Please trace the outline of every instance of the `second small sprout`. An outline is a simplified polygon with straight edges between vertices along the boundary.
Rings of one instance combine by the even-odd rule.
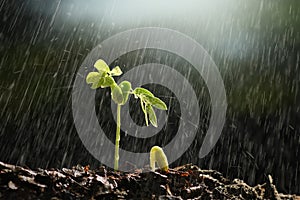
[[[150,151],[150,166],[152,171],[155,171],[155,164],[156,162],[158,166],[161,170],[165,171],[168,171],[168,161],[166,156],[163,150],[158,146],[153,146]]]

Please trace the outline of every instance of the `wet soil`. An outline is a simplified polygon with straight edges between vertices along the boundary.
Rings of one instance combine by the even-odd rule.
[[[116,172],[109,168],[102,166],[97,169],[90,169],[89,166],[82,166],[78,165],[70,169],[66,168],[58,169],[38,169],[34,170],[24,167],[7,164],[0,162],[0,199],[50,199],[54,200],[61,199],[296,199],[300,200],[300,196],[283,194],[278,193],[270,175],[267,182],[253,187],[248,185],[239,179],[230,180],[222,176],[222,174],[214,170],[204,170],[194,165],[189,164],[171,169],[167,172],[158,170],[154,172],[147,169],[136,169],[131,172]]]

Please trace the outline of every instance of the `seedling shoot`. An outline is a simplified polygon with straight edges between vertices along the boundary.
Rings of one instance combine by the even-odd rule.
[[[128,101],[129,95],[134,95],[135,98],[139,98],[141,107],[145,117],[146,125],[149,126],[149,122],[155,127],[157,127],[157,119],[154,108],[162,110],[167,110],[166,104],[160,99],[154,96],[155,95],[145,88],[139,87],[132,89],[130,81],[123,81],[118,85],[115,81],[113,77],[122,75],[122,71],[119,66],[116,67],[111,70],[104,60],[99,59],[95,62],[94,66],[98,72],[91,72],[87,75],[86,80],[87,84],[91,84],[91,89],[105,88],[110,87],[112,100],[117,104],[117,122],[115,142],[114,168],[114,170],[118,170],[119,158],[119,146],[120,138],[121,116],[121,106],[125,104]]]

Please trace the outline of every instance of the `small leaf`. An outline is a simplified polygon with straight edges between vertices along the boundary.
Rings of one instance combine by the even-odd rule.
[[[123,73],[122,72],[119,66],[118,66],[114,68],[110,71],[110,75],[113,76],[119,76]]]
[[[101,87],[102,83],[103,85],[104,79],[105,78],[101,78],[97,81],[99,82],[94,82],[91,87],[91,89],[96,89],[100,87]]]
[[[150,96],[149,97],[148,95],[144,97],[144,100],[151,105],[161,110],[167,110],[167,106],[166,105],[163,101],[156,97]]]
[[[127,102],[129,94],[130,94],[130,90],[132,89],[131,87],[131,83],[127,81],[122,81],[119,85],[122,91],[123,95],[123,100],[122,105],[123,105]]]
[[[87,75],[86,80],[86,82],[89,84],[94,83],[98,83],[101,77],[101,75],[97,72],[91,72]]]
[[[156,111],[154,111],[152,106],[148,104],[146,107],[146,110],[149,116],[149,119],[151,123],[154,127],[157,127],[157,118],[155,112]]]
[[[115,82],[113,78],[109,76],[107,77],[105,77],[101,78],[102,83],[101,81],[100,85],[101,83],[101,88],[109,87],[110,86],[114,84],[115,84]]]
[[[94,65],[95,68],[99,71],[102,76],[104,76],[108,71],[109,73],[110,69],[109,67],[104,60],[100,59],[99,60],[98,59]]]
[[[111,92],[112,100],[117,104],[122,104],[123,100],[123,96],[121,88],[116,84],[113,84],[111,87]]]
[[[142,95],[146,95],[154,97],[154,95],[148,90],[144,88],[138,87],[132,92],[138,96]]]
[[[91,89],[96,89],[100,87],[101,87],[100,80],[98,83],[96,82],[92,84]]]

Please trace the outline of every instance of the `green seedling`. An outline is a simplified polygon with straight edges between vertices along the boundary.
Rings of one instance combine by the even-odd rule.
[[[166,156],[162,149],[158,146],[153,146],[150,151],[150,166],[152,171],[155,171],[155,164],[156,162],[158,166],[161,170],[165,171],[168,171],[168,161]]]
[[[97,72],[91,72],[87,75],[86,79],[86,83],[91,84],[91,89],[104,88],[110,87],[112,100],[117,104],[117,123],[115,145],[114,169],[118,171],[119,155],[120,127],[121,125],[121,106],[125,104],[128,100],[130,94],[134,95],[135,98],[139,98],[142,109],[145,117],[146,125],[149,126],[149,121],[155,127],[157,127],[157,118],[153,107],[162,110],[167,110],[167,106],[163,101],[156,97],[148,90],[144,88],[138,87],[132,90],[131,83],[127,81],[123,81],[118,85],[115,81],[113,77],[122,75],[122,71],[118,66],[110,70],[109,66],[101,59],[97,60],[94,66],[97,70]]]

